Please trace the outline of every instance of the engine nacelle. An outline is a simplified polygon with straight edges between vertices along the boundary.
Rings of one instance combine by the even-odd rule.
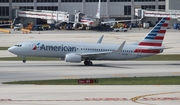
[[[79,63],[81,62],[81,56],[76,54],[66,54],[65,59],[66,62],[70,62]]]

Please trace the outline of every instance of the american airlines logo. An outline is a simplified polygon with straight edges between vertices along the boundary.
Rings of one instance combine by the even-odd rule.
[[[33,50],[36,50],[37,48],[36,44],[33,48]],[[40,42],[38,42],[37,45],[40,45]]]
[[[40,47],[40,50],[51,51],[75,51],[76,53],[76,47],[72,46],[66,46],[62,44],[61,46],[45,45],[43,43]]]

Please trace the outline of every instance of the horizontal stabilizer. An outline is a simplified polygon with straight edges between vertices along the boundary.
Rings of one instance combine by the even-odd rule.
[[[142,49],[155,50],[160,50],[169,49],[173,47],[151,47],[149,48],[145,47],[139,47],[137,48]]]

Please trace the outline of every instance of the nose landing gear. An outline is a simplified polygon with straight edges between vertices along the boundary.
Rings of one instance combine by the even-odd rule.
[[[25,58],[21,61],[24,63],[26,63],[26,59]]]

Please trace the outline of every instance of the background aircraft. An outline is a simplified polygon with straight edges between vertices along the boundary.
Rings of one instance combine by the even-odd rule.
[[[74,29],[75,28],[80,24],[86,25],[84,26],[87,27],[95,27],[99,26],[101,21],[100,20],[100,7],[101,3],[100,5],[101,1],[99,0],[97,11],[96,16],[95,17],[86,15],[82,13],[78,12],[75,14],[75,17],[78,17],[75,19],[79,19],[77,20],[76,21],[73,25]]]
[[[83,24],[87,26],[85,27],[93,27],[91,28],[96,27],[97,27],[103,24],[107,24],[112,23],[112,24],[122,22],[127,22],[138,21],[138,23],[141,19],[126,20],[112,21],[105,21],[102,19],[106,19],[109,17],[105,18],[101,18],[100,15],[101,4],[101,0],[99,0],[98,5],[97,12],[95,16],[93,17],[94,16],[89,16],[82,13],[78,13],[76,14],[77,16],[75,17],[79,17],[80,21],[76,23],[73,25],[74,27],[78,25],[76,24]]]
[[[92,65],[94,64],[90,61],[93,60],[125,60],[138,58],[150,56],[160,53],[162,53],[165,48],[162,44],[170,18],[162,18],[150,32],[139,42],[131,44],[125,44],[125,40],[121,45],[115,44],[102,44],[101,42],[103,38],[103,36],[99,39],[97,43],[85,43],[69,42],[49,41],[33,41],[23,42],[16,44],[16,45],[9,48],[8,51],[15,54],[20,57],[24,58],[23,62],[25,63],[26,62],[25,57],[29,56],[40,57],[51,57],[64,59],[66,62],[70,62],[79,63],[83,60],[85,65]]]

